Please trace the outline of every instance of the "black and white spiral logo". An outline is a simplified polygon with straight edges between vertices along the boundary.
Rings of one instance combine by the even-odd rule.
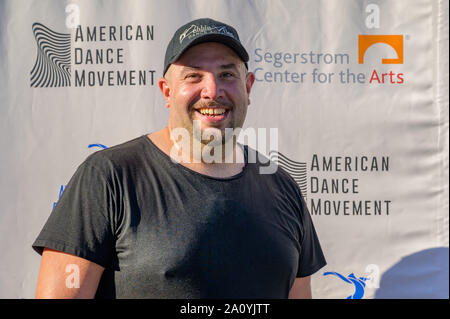
[[[71,62],[71,35],[69,34],[59,33],[52,30],[40,23],[35,23],[32,25],[32,29],[37,45],[37,55],[35,64],[31,72],[31,87],[61,87],[70,86],[71,80],[70,66]]]
[[[307,192],[307,163],[303,162],[298,162],[291,159],[279,152],[275,151],[271,151],[269,154],[270,160],[277,164],[287,172],[288,172],[298,185],[301,191],[303,197],[306,202]]]

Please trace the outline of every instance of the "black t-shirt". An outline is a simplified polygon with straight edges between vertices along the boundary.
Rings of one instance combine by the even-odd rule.
[[[228,178],[216,178],[203,175],[174,162],[144,135],[131,141],[92,154],[80,165],[68,184],[33,246],[40,255],[45,247],[79,256],[105,267],[96,295],[97,298],[287,298],[295,277],[308,277],[326,264],[310,215],[296,183],[281,167],[273,174],[259,174],[260,163],[247,163],[240,173]],[[246,155],[252,150],[245,146]]]

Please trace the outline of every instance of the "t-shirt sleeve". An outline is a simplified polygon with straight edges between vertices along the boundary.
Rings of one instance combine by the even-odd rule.
[[[301,218],[302,235],[300,245],[301,249],[299,259],[299,264],[297,273],[297,277],[306,277],[312,275],[327,264],[316,232],[309,212],[303,197],[300,194],[301,205],[300,220]]]
[[[104,173],[89,161],[85,161],[77,170],[69,182],[40,233],[31,247],[41,255],[44,247],[75,255],[106,267],[111,260],[115,244],[115,239],[113,225],[111,218],[114,207],[114,195]]]

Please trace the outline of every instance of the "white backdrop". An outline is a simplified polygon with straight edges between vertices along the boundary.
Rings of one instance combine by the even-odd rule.
[[[249,69],[257,74],[245,127],[278,129],[278,149],[265,149],[267,155],[278,155],[278,162],[292,173],[303,190],[329,265],[313,275],[313,298],[448,298],[448,16],[448,0],[389,0],[219,1],[100,1],[0,0],[0,134],[1,160],[0,171],[1,233],[0,298],[33,298],[41,259],[30,247],[51,212],[54,203],[79,164],[91,153],[163,127],[169,115],[156,83],[162,72],[165,49],[172,34],[181,25],[195,18],[209,17],[236,27],[250,55]],[[358,47],[376,35],[385,35],[368,48],[360,62]],[[383,58],[400,59],[394,64],[382,63]],[[96,59],[103,52],[103,61]]]

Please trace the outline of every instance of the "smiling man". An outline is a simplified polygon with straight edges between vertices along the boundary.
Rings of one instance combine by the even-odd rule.
[[[227,130],[240,129],[246,117],[254,75],[246,69],[249,57],[233,27],[210,19],[197,19],[177,29],[167,48],[163,76],[158,82],[170,113],[168,125],[163,129],[91,155],[77,169],[33,246],[42,256],[36,298],[311,298],[310,276],[326,264],[313,224],[297,184],[285,171],[279,169],[270,174],[260,174],[261,163],[249,162],[249,154],[257,152],[227,136]],[[214,152],[231,146],[231,154],[222,153],[211,162],[203,161],[203,151]]]
[[[161,131],[150,134],[149,138],[162,150],[168,154],[175,148],[181,153],[184,165],[201,173],[218,177],[224,177],[233,175],[241,171],[245,160],[237,160],[232,164],[225,161],[225,150],[226,142],[232,143],[233,151],[229,156],[243,159],[243,150],[238,148],[234,140],[226,140],[225,129],[233,130],[242,127],[246,116],[250,91],[254,81],[253,73],[248,72],[243,62],[232,49],[223,44],[215,42],[207,42],[194,45],[187,50],[168,67],[164,78],[159,80],[159,86],[166,100],[170,113],[168,126]],[[199,158],[194,157],[196,153],[201,155],[212,142],[211,140],[202,138],[208,131],[219,140],[222,147],[221,152],[222,156],[216,161],[207,165]],[[187,143],[174,143],[173,128],[185,130],[188,134]],[[197,152],[193,151],[196,146],[200,148]],[[194,134],[196,128],[199,134]]]

